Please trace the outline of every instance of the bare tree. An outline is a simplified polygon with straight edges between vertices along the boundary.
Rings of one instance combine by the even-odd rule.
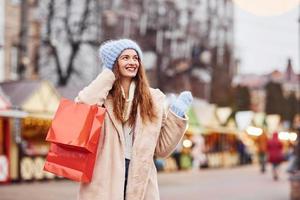
[[[96,49],[99,43],[99,26],[100,22],[98,0],[85,0],[81,1],[69,0],[48,0],[46,1],[40,1],[40,11],[43,16],[43,23],[41,39],[42,40],[40,53],[41,57],[39,65],[41,77],[45,78],[53,82],[59,86],[65,86],[70,83],[75,84],[89,82],[99,71],[99,66],[97,66],[97,53]]]

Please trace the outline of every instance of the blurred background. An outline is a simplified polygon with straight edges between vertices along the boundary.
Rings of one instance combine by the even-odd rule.
[[[54,199],[53,190],[63,199],[76,197],[77,185],[64,180],[42,170],[49,146],[44,140],[61,97],[73,99],[81,89],[94,79],[103,70],[97,54],[99,45],[108,39],[129,38],[136,40],[142,48],[144,55],[144,62],[151,87],[160,88],[167,96],[191,89],[195,100],[189,112],[189,127],[185,136],[169,159],[154,158],[158,171],[162,199],[300,199],[300,150],[299,146],[300,114],[300,11],[299,0],[143,0],[0,0],[0,199],[25,199],[24,192],[29,194],[28,199],[39,199],[42,194],[45,198]],[[267,163],[268,150],[262,147],[268,144],[262,141],[261,136],[266,134],[269,141],[275,132],[279,134],[279,139],[283,146],[282,153],[284,157],[278,181],[272,181],[272,168],[262,169]],[[35,188],[40,188],[40,193],[31,193]],[[261,153],[266,154],[262,161]],[[254,192],[249,193],[250,186]]]

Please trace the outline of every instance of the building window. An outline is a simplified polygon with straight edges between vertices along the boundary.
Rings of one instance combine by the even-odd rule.
[[[10,79],[15,80],[18,78],[17,68],[18,66],[18,48],[15,46],[14,45],[11,49],[11,53],[10,57],[11,61],[10,78]]]
[[[12,5],[16,6],[20,4],[21,2],[21,0],[12,0],[10,1]]]

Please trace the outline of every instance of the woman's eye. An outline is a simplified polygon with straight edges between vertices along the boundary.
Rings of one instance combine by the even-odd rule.
[[[133,61],[138,61],[138,57],[134,57],[125,56],[121,57],[121,59],[126,61],[130,59],[135,60]]]

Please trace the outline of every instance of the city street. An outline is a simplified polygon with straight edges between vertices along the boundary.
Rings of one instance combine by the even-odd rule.
[[[160,191],[162,200],[236,200],[289,200],[289,187],[288,174],[285,173],[286,166],[281,166],[280,179],[276,182],[273,181],[271,176],[270,165],[267,172],[268,173],[262,175],[258,171],[258,166],[250,166],[225,169],[215,169],[203,170],[196,172],[192,171],[172,173],[159,173],[159,179]],[[67,200],[76,199],[76,193],[78,188],[78,184],[67,181],[53,181],[49,182],[41,182],[0,186],[0,200]]]
[[[73,180],[89,181],[93,166],[99,176],[94,175],[95,191],[88,191],[82,195],[92,200],[123,200],[125,175],[130,174],[127,199],[152,200],[159,196],[161,200],[300,200],[300,139],[300,0],[195,0],[191,1],[177,0],[73,0],[0,0],[0,200],[78,200],[80,183],[66,179],[67,172]],[[262,174],[258,163],[265,159],[269,162],[266,173]],[[272,165],[276,167],[280,162],[278,180],[273,180]],[[151,169],[152,159],[160,172],[156,176]],[[124,158],[131,159],[129,170],[127,163]],[[171,159],[160,160],[170,153]],[[287,165],[293,175],[287,174]],[[81,178],[80,174],[86,175],[87,179]]]

